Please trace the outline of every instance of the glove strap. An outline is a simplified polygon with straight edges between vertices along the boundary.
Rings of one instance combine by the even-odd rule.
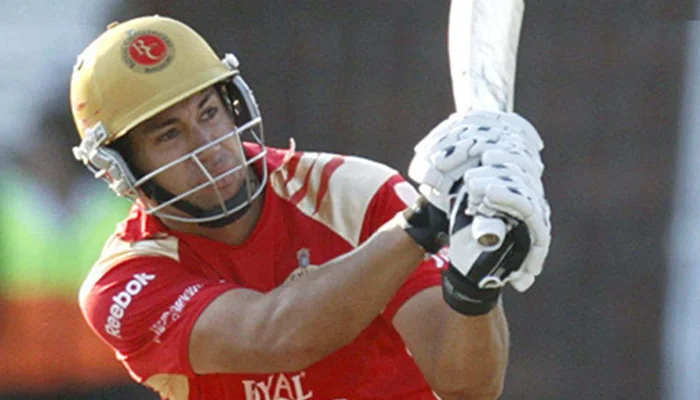
[[[442,271],[442,287],[443,297],[447,304],[454,310],[464,315],[473,316],[482,315],[487,313],[493,309],[498,303],[502,288],[490,289],[480,289],[473,283],[467,279],[450,263],[449,267]]]
[[[501,247],[494,251],[485,251],[480,254],[465,276],[450,263],[449,267],[442,272],[442,286],[444,300],[456,311],[465,315],[482,315],[487,313],[497,305],[503,287],[490,288],[486,287],[480,289],[480,282],[487,277],[496,277],[501,282],[511,273],[519,269],[529,250],[531,242],[525,225],[521,223],[509,232],[506,236]]]
[[[415,242],[427,252],[432,254],[436,253],[449,242],[449,237],[448,233],[449,226],[449,222],[445,213],[430,203],[425,197],[421,196],[415,204],[403,211],[403,215],[405,223],[403,228]]]

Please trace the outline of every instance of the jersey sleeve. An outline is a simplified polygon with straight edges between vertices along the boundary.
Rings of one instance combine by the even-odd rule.
[[[400,175],[396,173],[377,191],[368,208],[363,225],[362,241],[366,240],[375,231],[399,212],[415,202],[419,195],[413,186],[404,180]],[[400,288],[382,313],[383,318],[390,322],[396,313],[405,302],[416,294],[429,287],[440,285],[441,281],[441,270],[447,262],[443,255],[439,254],[431,257],[421,264]]]
[[[89,287],[81,298],[81,308],[85,319],[98,336],[114,350],[119,360],[123,362],[134,379],[141,382],[158,373],[179,374],[192,377],[194,373],[189,362],[189,337],[195,322],[203,310],[219,295],[237,286],[231,283],[225,283],[188,273],[178,261],[165,257],[146,256],[127,260],[112,268],[103,276]]]

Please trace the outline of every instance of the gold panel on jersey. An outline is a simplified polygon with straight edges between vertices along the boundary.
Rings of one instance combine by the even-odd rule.
[[[107,242],[97,263],[100,264],[115,265],[128,259],[140,256],[164,256],[179,261],[178,244],[178,239],[173,236],[165,236],[162,238],[141,240],[134,242],[128,242],[121,239],[114,234]]]
[[[187,400],[189,396],[189,382],[187,376],[176,374],[157,374],[148,378],[144,383],[147,386],[158,392],[161,398],[171,400]]]
[[[274,171],[271,175],[271,182],[274,189],[277,194],[284,199],[290,200],[296,192],[302,189],[305,177],[313,166],[319,153],[304,153],[298,162],[294,171],[289,171],[289,160],[285,160],[285,164],[280,168]]]
[[[363,158],[350,156],[345,157],[326,153],[304,153],[295,168],[291,178],[289,169],[292,162],[288,162],[272,173],[270,179],[272,187],[280,197],[294,202],[300,211],[317,221],[321,222],[342,237],[354,247],[358,246],[366,211],[371,201],[379,189],[396,171],[386,166]],[[330,163],[336,163],[329,176],[324,170]],[[320,200],[319,195],[321,190],[328,190]],[[342,157],[342,163],[337,162],[339,157]],[[327,188],[323,189],[325,179]]]

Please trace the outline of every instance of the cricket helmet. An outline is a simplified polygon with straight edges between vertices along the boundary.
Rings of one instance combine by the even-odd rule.
[[[113,23],[78,56],[71,79],[70,94],[71,110],[82,143],[73,149],[74,157],[86,165],[97,177],[106,181],[114,192],[134,201],[145,196],[156,201],[157,205],[150,206],[148,201],[139,202],[147,212],[163,218],[219,226],[236,219],[262,191],[267,177],[267,168],[263,161],[261,176],[254,179],[250,176],[234,198],[223,199],[216,188],[216,182],[242,168],[248,170],[253,163],[265,157],[264,141],[261,116],[254,96],[240,74],[238,60],[231,53],[220,59],[206,41],[190,27],[176,20],[159,16],[147,16],[133,19],[123,23]],[[211,86],[215,86],[235,121],[235,130],[153,171],[143,174],[127,163],[122,154],[109,147],[133,128],[164,110]],[[213,177],[198,159],[199,154],[225,140],[237,140],[240,146],[243,134],[262,149],[252,157],[245,157],[244,164]],[[206,182],[182,193],[170,193],[152,181],[156,176],[181,162],[196,162],[208,178]],[[219,197],[219,205],[213,209],[204,210],[187,201],[187,197],[200,190],[212,186]],[[189,217],[166,212],[166,208],[171,205],[186,213]]]

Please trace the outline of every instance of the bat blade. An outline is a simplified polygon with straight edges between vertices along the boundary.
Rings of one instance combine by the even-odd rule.
[[[518,47],[525,4],[523,0],[451,0],[448,31],[448,49],[453,93],[456,111],[462,113],[472,110],[483,110],[511,112],[514,108],[514,92]],[[471,225],[472,235],[483,250],[492,251],[499,248],[507,231],[503,220],[476,215]],[[503,284],[499,277],[484,277],[485,282],[491,279]]]
[[[524,9],[524,0],[452,0],[449,15],[448,46],[453,93],[457,112],[464,112],[474,109],[512,111],[514,106],[514,89],[518,47]]]

